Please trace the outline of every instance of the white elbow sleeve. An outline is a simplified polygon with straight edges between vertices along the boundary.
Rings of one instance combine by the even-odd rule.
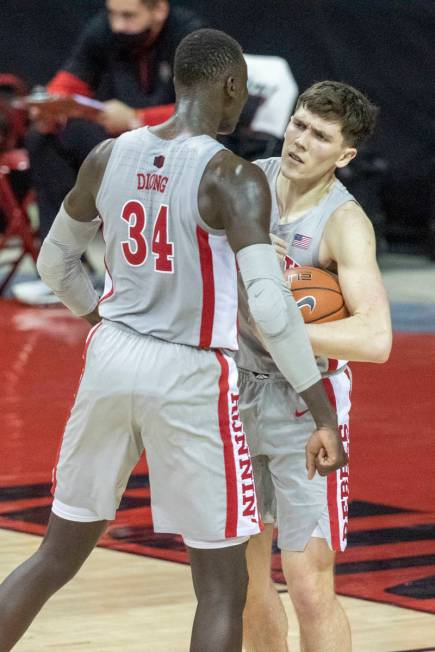
[[[305,326],[299,310],[284,281],[273,246],[265,244],[255,244],[240,250],[237,255],[237,259],[242,279],[247,290],[250,311],[262,335],[265,344],[279,369],[296,391],[303,391],[319,380],[320,376]]]
[[[265,278],[260,278],[251,282],[248,291],[248,297],[250,312],[258,327],[264,336],[275,338],[281,336],[289,327],[290,317],[282,289],[278,283],[273,279]]]
[[[54,221],[49,233],[43,243],[37,262],[37,269],[42,279],[75,315],[82,316],[91,312],[96,306],[98,302],[98,296],[80,260],[88,245],[95,235],[101,223],[98,217],[90,222],[80,222],[70,217],[62,206]]]

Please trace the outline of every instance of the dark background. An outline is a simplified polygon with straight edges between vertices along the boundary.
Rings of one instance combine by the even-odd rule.
[[[225,30],[240,41],[246,53],[279,55],[287,59],[301,90],[315,81],[330,78],[353,84],[368,95],[381,109],[380,124],[375,136],[357,160],[345,181],[360,199],[375,222],[382,222],[390,248],[433,254],[430,228],[431,220],[435,224],[434,192],[435,168],[435,0],[274,0],[261,3],[255,0],[222,0],[215,2],[208,0],[173,0],[173,4],[189,6],[209,20],[211,26]],[[105,4],[100,0],[1,0],[0,43],[0,72],[13,72],[22,76],[30,85],[45,83],[64,61],[77,34],[90,16]]]

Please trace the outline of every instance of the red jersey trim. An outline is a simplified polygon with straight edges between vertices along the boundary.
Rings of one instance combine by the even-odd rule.
[[[339,361],[337,359],[333,359],[329,358],[328,361],[328,368],[327,372],[330,372],[335,371],[338,369],[338,365]]]
[[[227,496],[227,508],[225,534],[225,538],[232,538],[237,536],[238,508],[238,498],[236,468],[235,463],[230,424],[230,417],[228,404],[229,384],[229,365],[223,354],[218,349],[215,353],[221,368],[221,374],[219,380],[219,391],[218,412],[220,433],[223,446]]]
[[[50,93],[63,95],[80,94],[91,98],[93,94],[91,87],[85,82],[69,72],[61,70],[54,77],[47,85],[47,91]]]
[[[209,242],[209,234],[198,226],[196,230],[198,245],[203,289],[201,322],[199,348],[210,348],[212,340],[214,318],[215,302],[215,288],[213,268],[213,257]]]
[[[332,549],[336,551],[340,551],[340,528],[337,501],[337,472],[333,472],[327,475],[327,500],[330,524],[331,544]],[[328,398],[335,410],[336,410],[336,399],[332,383],[328,378],[324,378],[323,382]]]

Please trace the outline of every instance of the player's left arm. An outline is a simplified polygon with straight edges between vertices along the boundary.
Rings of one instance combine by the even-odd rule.
[[[42,279],[75,315],[84,317],[89,323],[94,324],[99,321],[98,306],[99,298],[81,262],[81,257],[101,225],[101,221],[97,216],[96,197],[113,145],[113,141],[105,141],[92,150],[81,166],[75,185],[66,197],[41,248],[37,263],[37,269]]]
[[[389,304],[376,258],[376,245],[374,231],[371,223],[360,206],[353,202],[349,202],[336,210],[326,226],[321,247],[321,256],[328,262],[336,264],[341,288],[350,317],[334,322],[308,325],[309,337],[315,353],[338,359],[383,363],[389,358],[392,342],[392,334]]]

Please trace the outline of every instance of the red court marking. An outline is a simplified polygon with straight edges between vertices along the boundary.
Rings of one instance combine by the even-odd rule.
[[[351,597],[367,599],[427,612],[431,613],[435,613],[435,599],[427,600],[419,600],[387,593],[384,589],[400,584],[425,578],[429,575],[435,575],[435,563],[434,565],[417,568],[394,569],[363,574],[336,576],[336,588],[338,593]]]
[[[414,511],[409,513],[361,517],[350,520],[350,531],[360,535],[362,531],[394,528],[431,527],[435,521],[435,485],[433,473],[433,415],[435,376],[435,334],[396,334],[390,361],[384,365],[352,364],[354,385],[352,401],[351,499],[394,506]],[[58,440],[69,412],[80,371],[85,338],[89,328],[84,321],[73,317],[63,308],[26,308],[12,301],[0,300],[0,379],[2,390],[0,421],[1,442],[0,453],[0,487],[15,487],[43,483],[47,484],[47,497],[35,498],[29,491],[0,501],[0,527],[39,534],[44,532],[43,520],[26,520],[25,510],[49,510],[50,500],[48,493]],[[187,558],[176,536],[163,537],[151,534],[151,518],[148,488],[127,489],[127,497],[143,497],[143,506],[121,510],[102,541],[102,546],[186,563]],[[337,575],[337,588],[340,593],[404,606],[435,613],[435,599],[418,600],[387,593],[386,588],[435,574],[435,565],[429,562],[425,565],[342,575]],[[418,541],[398,541],[394,543],[351,547],[337,558],[339,564],[435,555],[435,540],[428,537]],[[278,555],[273,560],[274,574],[281,579]],[[143,458],[134,472],[147,473]],[[13,510],[24,514],[7,518]]]
[[[5,485],[16,485],[51,481],[51,471],[55,462],[59,439],[70,410],[82,367],[82,357],[86,336],[90,328],[83,319],[73,317],[67,309],[61,307],[41,308],[26,307],[14,301],[0,300],[0,372],[1,400],[0,423],[1,440],[0,451],[0,484]],[[142,461],[140,467],[143,473],[146,468]]]
[[[435,335],[395,333],[392,353],[389,361],[384,365],[352,363],[353,383],[351,419],[352,436],[351,455],[351,496],[353,500],[359,499],[425,511],[434,511],[435,499],[435,482],[433,470],[434,419],[433,415],[435,400]]]

